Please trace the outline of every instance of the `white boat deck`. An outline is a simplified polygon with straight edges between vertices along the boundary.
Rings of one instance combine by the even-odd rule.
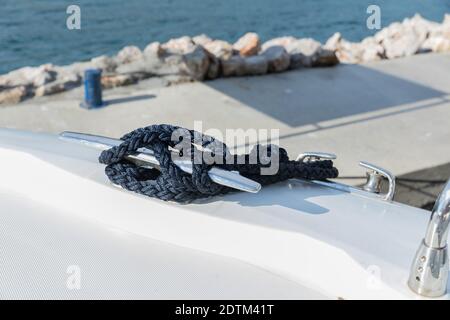
[[[368,196],[351,194],[308,182],[293,180],[267,187],[257,194],[237,193],[188,205],[167,203],[126,192],[110,185],[97,161],[98,151],[84,146],[59,140],[51,136],[0,130],[0,157],[2,161],[0,186],[2,253],[0,283],[0,297],[26,296],[31,297],[75,297],[222,298],[271,298],[390,299],[417,298],[406,285],[410,265],[429,218],[429,212],[395,203],[390,203]],[[66,268],[71,265],[79,266],[83,276],[82,289],[73,291],[65,288]]]

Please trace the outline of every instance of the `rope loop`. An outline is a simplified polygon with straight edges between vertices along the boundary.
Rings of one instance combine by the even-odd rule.
[[[192,130],[165,124],[160,124],[137,129],[128,133],[121,138],[123,142],[119,145],[102,152],[99,158],[100,163],[106,164],[105,172],[112,183],[118,185],[127,190],[166,201],[174,201],[182,203],[189,202],[196,199],[227,193],[233,189],[217,184],[210,179],[208,172],[213,165],[226,170],[237,171],[242,175],[263,185],[271,184],[293,178],[323,180],[338,177],[338,171],[330,160],[307,162],[290,161],[286,150],[275,145],[256,145],[249,154],[239,155],[232,155],[224,143],[210,136]],[[154,154],[160,165],[159,170],[144,168],[126,160],[125,156],[136,152],[141,148],[147,148],[153,150]],[[177,154],[184,159],[190,159],[192,166],[192,174],[188,174],[179,168],[173,161],[173,156]],[[274,166],[277,170],[268,174],[261,174],[265,170],[271,170]]]

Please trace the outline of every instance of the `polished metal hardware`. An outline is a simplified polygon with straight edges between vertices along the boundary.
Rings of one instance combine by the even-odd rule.
[[[392,201],[395,193],[395,176],[387,170],[367,162],[361,161],[359,165],[370,170],[367,174],[367,182],[362,188],[366,191],[373,193],[379,194],[381,191],[381,183],[385,177],[388,181],[389,185],[388,192],[382,197],[386,200]]]
[[[411,267],[408,285],[414,292],[427,297],[438,297],[446,294],[449,268],[447,245],[448,232],[450,219],[450,178],[435,203],[426,232],[425,237],[422,241],[417,251]]]
[[[238,173],[221,169],[213,166],[208,173],[211,180],[218,184],[239,190],[253,193],[257,193],[261,189],[261,185],[257,182],[242,176]],[[120,145],[123,141],[121,140],[95,135],[86,134],[74,132],[63,132],[58,136],[63,140],[80,143],[100,150],[104,150]],[[159,168],[159,163],[152,150],[145,148],[140,148],[137,153],[128,155],[126,158],[141,166],[156,168]],[[192,174],[192,164],[189,160],[174,159],[174,163],[182,170],[187,173]]]
[[[306,159],[308,159],[308,161],[321,160],[321,159],[330,160],[334,160],[338,157],[336,155],[331,153],[317,152],[306,152],[299,154],[296,160],[297,161],[303,161]]]

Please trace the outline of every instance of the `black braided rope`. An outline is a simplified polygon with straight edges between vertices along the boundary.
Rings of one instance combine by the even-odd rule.
[[[249,155],[232,155],[225,144],[209,136],[190,130],[174,126],[162,124],[164,125],[154,125],[132,131],[122,137],[123,143],[110,149],[103,151],[99,158],[100,163],[106,164],[105,172],[111,182],[127,190],[166,201],[187,202],[200,198],[227,193],[233,189],[214,183],[207,173],[213,165],[228,170],[237,171],[244,176],[258,182],[263,185],[267,185],[292,178],[322,180],[338,177],[338,171],[330,160],[307,162],[290,161],[286,150],[273,145],[264,146],[260,145],[255,146]],[[193,170],[192,175],[184,172],[172,161],[173,151],[180,141],[172,141],[172,135],[175,130],[180,130],[190,136],[191,156]],[[138,149],[144,147],[153,150],[155,156],[160,164],[160,170],[141,167],[125,159],[126,156],[135,153]],[[259,158],[259,152],[262,147],[267,148],[267,155],[271,156],[274,152],[278,152],[279,168],[275,175],[261,175],[261,169],[271,165]],[[199,144],[211,154],[218,153],[223,160],[221,163],[205,164],[203,160],[203,152],[191,152],[199,149]],[[194,154],[201,154],[201,159],[194,162]],[[256,163],[249,161],[253,157],[257,159]]]

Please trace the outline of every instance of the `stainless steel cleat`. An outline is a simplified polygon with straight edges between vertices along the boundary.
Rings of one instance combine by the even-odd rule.
[[[211,180],[218,184],[246,192],[256,193],[260,191],[261,185],[257,182],[242,176],[238,173],[221,169],[213,166],[208,173]],[[123,141],[123,140],[96,135],[73,132],[62,132],[59,136],[62,140],[79,143],[100,150],[106,150],[112,147],[120,145]],[[159,163],[152,150],[145,148],[140,148],[137,153],[128,155],[126,158],[141,166],[155,168],[159,168]],[[180,169],[187,173],[192,174],[192,163],[189,161],[175,159],[174,162]]]
[[[309,161],[319,160],[323,159],[328,160],[334,160],[338,157],[336,155],[331,153],[317,152],[306,152],[299,154],[295,161],[304,161],[305,159]]]

